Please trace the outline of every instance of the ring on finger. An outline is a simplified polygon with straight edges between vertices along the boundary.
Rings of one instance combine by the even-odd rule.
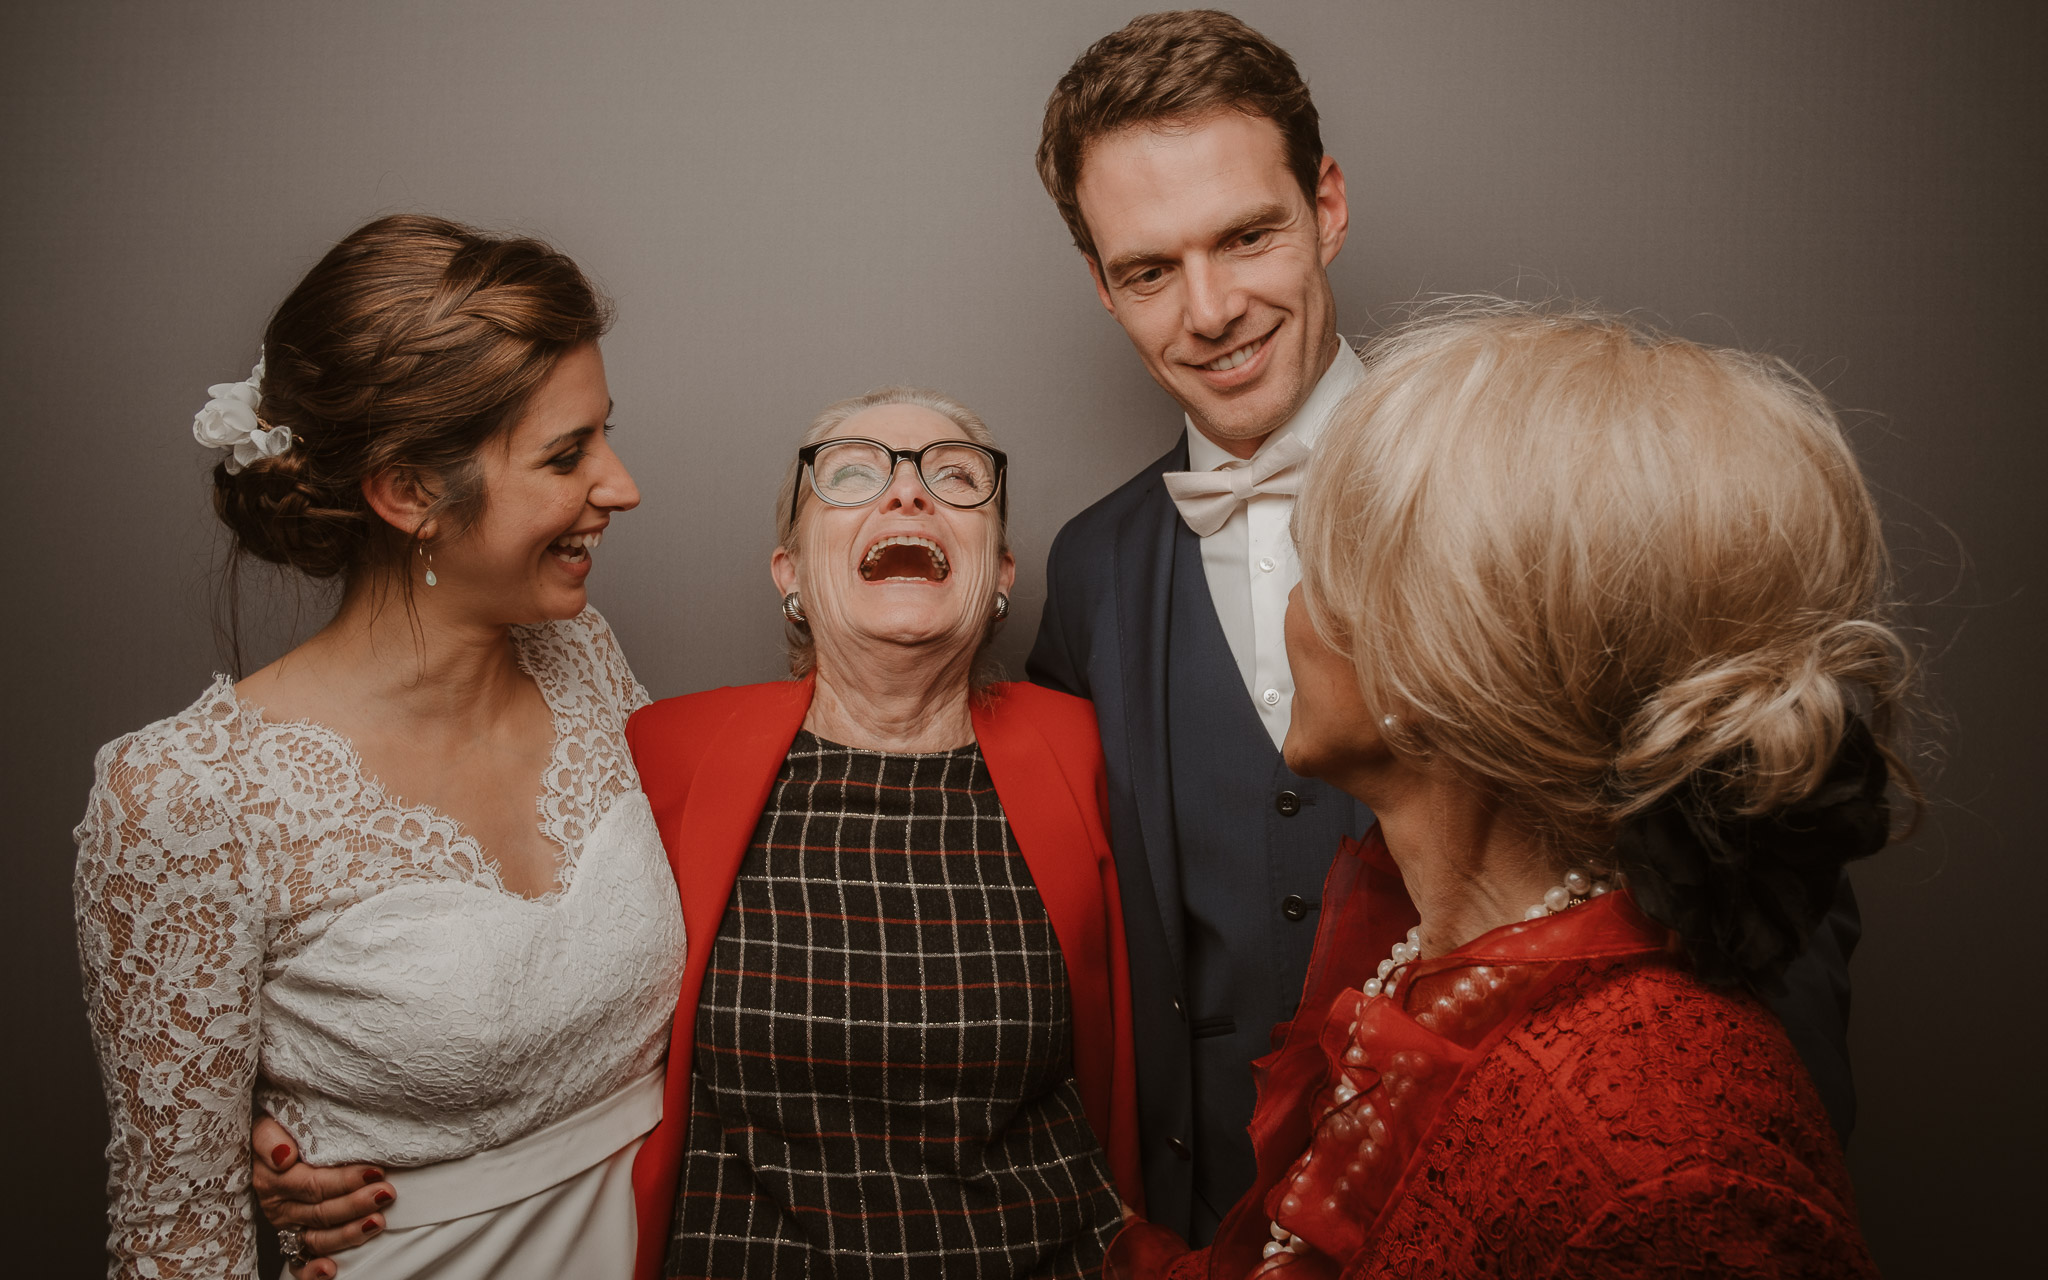
[[[303,1265],[307,1260],[302,1231],[296,1227],[287,1226],[276,1228],[277,1241],[279,1249],[284,1261],[292,1268],[297,1268]]]

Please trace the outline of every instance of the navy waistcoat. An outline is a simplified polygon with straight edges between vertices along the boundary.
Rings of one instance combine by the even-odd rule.
[[[1320,892],[1333,855],[1344,837],[1362,833],[1372,820],[1368,810],[1341,790],[1290,772],[1265,730],[1224,636],[1209,590],[1197,537],[1183,525],[1176,536],[1166,685],[1172,802],[1187,942],[1187,971],[1183,1000],[1189,1027],[1193,1081],[1193,1240],[1203,1242],[1255,1177],[1253,1153],[1245,1130],[1256,1098],[1250,1063],[1269,1051],[1272,1026],[1292,1016],[1302,988],[1317,925]]]

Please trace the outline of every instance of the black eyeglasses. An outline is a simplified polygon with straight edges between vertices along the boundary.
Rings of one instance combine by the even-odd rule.
[[[938,440],[917,449],[894,449],[874,439],[834,438],[801,447],[797,453],[801,473],[807,474],[814,495],[831,506],[852,507],[871,502],[887,491],[899,462],[910,461],[928,493],[941,502],[963,510],[984,506],[1000,493],[1008,462],[1005,453],[966,441]],[[793,525],[802,482],[801,474],[792,497],[790,521]]]

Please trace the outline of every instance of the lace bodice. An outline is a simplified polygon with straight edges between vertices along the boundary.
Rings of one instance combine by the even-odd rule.
[[[279,1117],[315,1163],[368,1161],[399,1168],[456,1158],[501,1145],[610,1094],[660,1062],[681,974],[684,941],[676,892],[622,732],[626,716],[646,701],[601,617],[589,610],[574,620],[514,630],[514,645],[552,710],[555,742],[538,801],[539,827],[566,852],[556,889],[538,900],[507,892],[476,842],[445,814],[389,797],[338,733],[316,724],[267,722],[222,676],[187,711],[108,744],[99,754],[89,809],[77,832],[76,908],[91,1023],[113,1125],[109,1154],[114,1275],[253,1275],[254,1253],[246,1197],[251,1100]]]

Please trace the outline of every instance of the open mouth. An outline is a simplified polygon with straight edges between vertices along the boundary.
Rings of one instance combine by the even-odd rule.
[[[914,581],[944,582],[951,570],[944,552],[936,542],[919,536],[899,535],[882,538],[869,547],[859,566],[859,574],[865,582]]]
[[[1213,361],[1199,366],[1206,371],[1217,372],[1225,372],[1241,366],[1256,356],[1270,338],[1268,334],[1242,346]]]
[[[581,563],[589,560],[590,554],[601,542],[603,531],[594,531],[589,533],[569,535],[559,539],[549,545],[547,551],[555,557],[568,563]]]

